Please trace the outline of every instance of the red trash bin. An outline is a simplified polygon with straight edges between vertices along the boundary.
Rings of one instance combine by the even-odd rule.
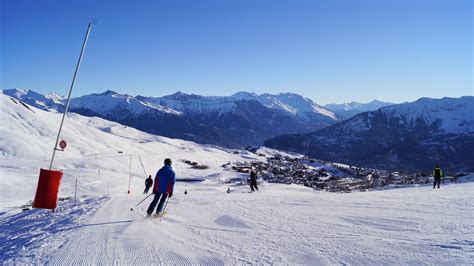
[[[63,174],[63,172],[56,170],[40,169],[40,174],[36,192],[32,207],[35,208],[55,209],[57,207],[58,193],[60,184]]]

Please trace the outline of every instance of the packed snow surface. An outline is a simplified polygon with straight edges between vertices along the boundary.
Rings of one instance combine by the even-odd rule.
[[[438,190],[422,187],[364,193],[336,194],[321,192],[293,185],[260,185],[261,191],[249,194],[247,187],[232,187],[232,193],[225,193],[227,185],[214,183],[194,183],[186,185],[179,183],[174,197],[169,200],[168,213],[164,218],[144,218],[149,199],[131,212],[129,208],[144,197],[140,195],[113,194],[103,203],[92,201],[81,202],[81,209],[70,203],[55,214],[45,210],[29,211],[2,219],[1,247],[2,260],[15,263],[96,264],[260,264],[468,264],[474,260],[474,224],[472,200],[473,183],[449,185]],[[78,221],[64,221],[66,217],[77,220],[77,213],[87,216]],[[89,215],[88,208],[97,208],[93,215]],[[188,189],[188,195],[183,194],[184,189]],[[40,226],[31,226],[32,221]]]
[[[5,264],[131,264],[135,265],[156,264],[386,264],[471,264],[474,259],[474,212],[473,195],[474,183],[449,184],[435,190],[428,186],[345,194],[321,192],[300,186],[261,183],[259,192],[250,193],[247,186],[236,181],[247,177],[220,166],[230,161],[263,160],[259,156],[243,151],[236,151],[155,136],[101,119],[69,114],[66,120],[63,137],[70,143],[64,152],[59,152],[53,168],[64,170],[64,175],[59,195],[61,199],[57,211],[35,209],[21,212],[21,206],[33,198],[40,167],[47,167],[61,114],[48,112],[14,102],[7,96],[0,94],[1,103],[0,152],[0,263]],[[178,182],[164,218],[144,218],[151,197],[138,207],[134,206],[145,197],[142,193],[145,174],[155,174],[166,157],[173,158],[177,178],[202,182]],[[193,169],[179,159],[188,159],[210,167],[204,170]],[[78,181],[77,200],[73,200],[76,177]],[[127,194],[131,163],[131,194]],[[268,149],[262,152],[269,154],[276,151]],[[146,170],[141,169],[140,158]]]

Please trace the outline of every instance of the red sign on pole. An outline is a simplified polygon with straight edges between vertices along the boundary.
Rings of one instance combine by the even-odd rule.
[[[59,144],[60,147],[63,151],[67,146],[67,142],[65,140],[61,140]]]

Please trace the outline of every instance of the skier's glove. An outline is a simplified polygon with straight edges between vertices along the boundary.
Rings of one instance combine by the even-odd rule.
[[[169,197],[170,199],[173,195],[173,193],[171,192],[169,192]]]

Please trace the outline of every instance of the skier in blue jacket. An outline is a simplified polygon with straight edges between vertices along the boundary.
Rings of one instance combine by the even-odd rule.
[[[162,214],[164,205],[166,201],[167,197],[172,197],[174,188],[175,180],[175,173],[171,166],[172,162],[170,158],[166,158],[164,162],[164,166],[158,171],[155,177],[154,187],[153,188],[154,198],[147,210],[148,217],[152,214],[155,208],[158,203],[158,207],[155,214],[159,215]]]

